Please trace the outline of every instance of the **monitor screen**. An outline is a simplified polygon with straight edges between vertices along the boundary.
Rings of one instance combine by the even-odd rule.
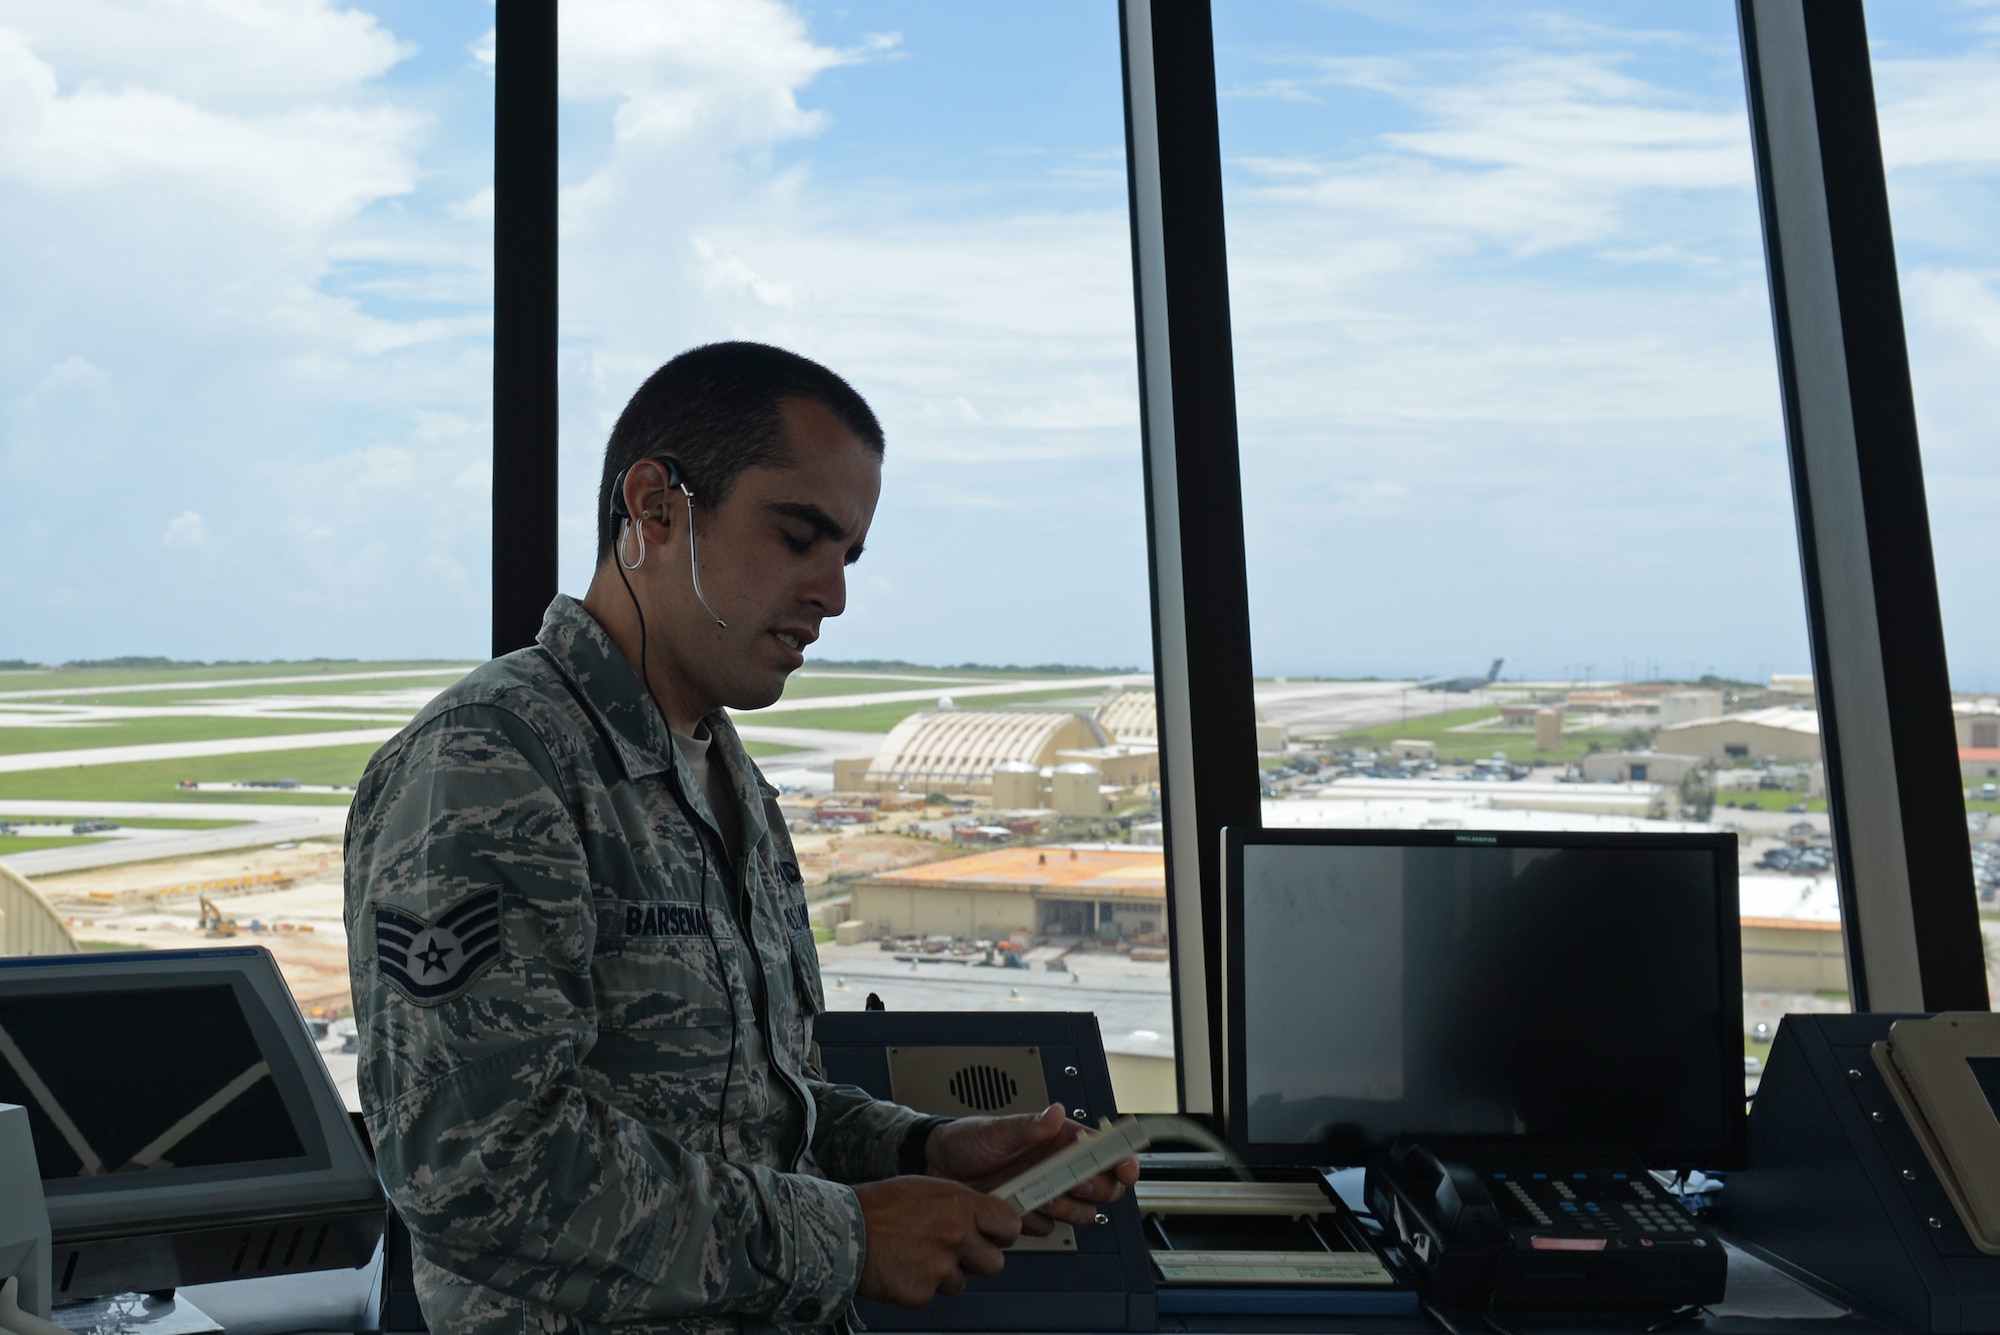
[[[1741,975],[1734,836],[1230,830],[1228,952],[1229,1137],[1254,1162],[1353,1162],[1399,1135],[1629,1145],[1655,1165],[1733,1166],[1743,1151]]]
[[[39,996],[0,996],[0,1101],[26,1106],[42,1177],[53,1190],[65,1181],[139,1172],[151,1174],[307,1158],[298,1127],[283,1099],[234,989],[224,982],[203,985],[89,992],[55,1001]]]
[[[271,954],[259,947],[0,958],[0,1101],[24,1106],[49,1210],[56,1300],[366,1263],[381,1235],[383,1198],[370,1161]]]

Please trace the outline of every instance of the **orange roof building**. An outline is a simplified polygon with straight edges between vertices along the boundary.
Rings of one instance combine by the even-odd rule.
[[[877,936],[940,935],[998,940],[1018,931],[1041,937],[1151,937],[1163,933],[1166,907],[1164,853],[1158,848],[1051,847],[1009,847],[884,873],[854,886],[852,916],[868,923]]]
[[[2000,779],[2000,747],[1983,747],[1961,746],[1959,752],[1962,776],[1967,781],[1988,781]]]

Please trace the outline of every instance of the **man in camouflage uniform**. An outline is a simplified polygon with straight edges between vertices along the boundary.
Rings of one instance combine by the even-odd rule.
[[[600,497],[599,567],[584,601],[556,598],[534,647],[490,662],[442,694],[372,759],[354,800],[347,841],[346,921],[361,1049],[360,1091],[384,1180],[414,1239],[418,1298],[438,1333],[795,1330],[837,1322],[856,1293],[913,1306],[1002,1267],[1001,1249],[1023,1230],[1087,1222],[1137,1174],[1130,1164],[1024,1221],[982,1192],[1075,1137],[1055,1107],[1038,1117],[933,1119],[823,1079],[810,1052],[810,1020],[825,1004],[797,860],[775,801],[723,711],[773,702],[824,619],[845,608],[844,567],[858,556],[879,492],[882,433],[867,405],[838,377],[806,359],[753,344],[717,344],[682,355],[642,386],[612,431]]]

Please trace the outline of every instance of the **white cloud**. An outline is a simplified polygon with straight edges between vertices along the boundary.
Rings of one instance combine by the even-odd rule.
[[[194,547],[204,545],[208,538],[207,528],[201,515],[197,511],[189,510],[183,512],[168,523],[162,538],[163,545],[171,548],[180,547]]]
[[[1282,156],[1262,137],[1225,137],[1232,311],[1257,664],[1271,672],[1396,672],[1430,667],[1489,649],[1537,672],[1570,660],[1678,650],[1739,666],[1804,657],[1804,643],[1745,115],[1718,71],[1731,57],[1687,36],[1527,25],[1479,49],[1326,61],[1291,50],[1236,85],[1294,106]],[[1729,584],[1676,579],[1677,551],[1728,551]],[[1323,152],[1291,149],[1326,129]],[[1412,606],[1448,608],[1447,615],[1413,619]],[[1271,125],[1268,109],[1233,123]]]
[[[725,149],[814,133],[825,123],[822,115],[800,108],[797,93],[828,68],[881,54],[896,45],[895,36],[873,37],[854,50],[842,51],[813,42],[801,14],[777,0],[686,0],[667,6],[651,0],[586,0],[561,6],[558,13],[561,88],[566,96],[616,100],[616,133],[620,142],[673,141],[700,135],[708,146]]]
[[[825,656],[913,655],[957,660],[1038,654],[1132,662],[1147,655],[1130,269],[1122,171],[1102,172],[1120,153],[1119,124],[1106,118],[1099,157],[1012,151],[999,169],[1031,181],[1058,183],[1077,207],[1051,210],[1049,186],[1030,200],[982,182],[978,197],[926,199],[980,176],[987,128],[924,126],[940,153],[935,178],[851,180],[802,143],[841,129],[815,82],[829,70],[901,56],[894,34],[819,41],[794,7],[757,3],[591,4],[563,10],[565,114],[601,115],[601,139],[578,150],[596,168],[564,193],[564,533],[587,535],[604,435],[630,392],[665,358],[695,343],[733,337],[767,340],[821,359],[853,382],[878,410],[890,442],[884,497],[858,596],[821,646]],[[1008,591],[940,607],[880,592],[935,587],[937,554],[1006,544],[1017,553]],[[1051,607],[1035,589],[1087,569],[1124,594]],[[592,544],[565,536],[564,588],[579,588],[588,575]],[[881,106],[865,68],[842,83],[857,107]],[[945,54],[942,40],[908,60],[977,60],[976,42]],[[1039,133],[1002,134],[1000,148],[1046,150]],[[1116,45],[1105,43],[1102,69],[1115,81]],[[932,109],[911,105],[895,115],[932,118]],[[959,28],[1015,21],[997,13]]]
[[[1881,128],[1942,611],[1954,687],[1987,691],[2000,689],[2000,624],[1991,615],[1990,572],[2000,560],[2000,531],[1992,522],[2000,503],[2000,466],[1993,448],[1994,423],[2000,416],[2000,124],[2000,26],[1992,4],[1964,5],[1943,22],[1898,24],[1892,52],[1925,51],[1923,56],[1884,55],[1873,62]]]
[[[1574,31],[1443,51],[1318,61],[1297,51],[1252,54],[1234,86],[1244,112],[1225,107],[1232,307],[1258,664],[1267,671],[1413,670],[1487,651],[1563,663],[1651,654],[1684,671],[1690,657],[1739,669],[1805,666],[1804,629],[1746,127],[1733,51],[1690,39],[1667,61],[1657,35]],[[1878,60],[1875,65],[1933,521],[1955,676],[2000,682],[1985,573],[2000,558],[1991,426],[2000,410],[2000,265],[1993,169],[2000,155],[2000,67],[1989,49],[1944,58]],[[1258,101],[1287,103],[1283,154],[1226,129],[1274,123]],[[1448,616],[1412,619],[1415,603],[1448,607]],[[1298,151],[1320,125],[1328,148]]]
[[[42,377],[35,390],[36,394],[59,394],[99,389],[108,383],[110,377],[104,370],[82,357],[73,355],[56,364]]]
[[[184,181],[209,200],[231,210],[253,207],[286,229],[323,229],[350,217],[368,203],[412,190],[416,174],[410,151],[422,123],[419,117],[393,108],[306,106],[275,115],[220,114],[176,95],[143,88],[110,89],[91,81],[63,95],[53,66],[38,57],[21,35],[0,29],[0,173],[40,190],[75,190],[88,187],[142,189],[162,179]]]
[[[1924,267],[1903,274],[1905,300],[1914,319],[1925,323],[1927,334],[1942,335],[1941,342],[1956,344],[1962,356],[2000,370],[2000,265],[1993,274],[1960,269]]]
[[[134,85],[207,104],[282,100],[340,92],[378,77],[415,50],[384,29],[372,14],[331,0],[0,0],[0,29],[12,29],[57,67],[90,70],[90,77],[113,86]]]
[[[88,0],[58,6],[0,1],[0,209],[9,233],[0,286],[11,339],[0,347],[0,488],[24,518],[0,529],[0,589],[21,612],[18,624],[50,660],[120,651],[212,656],[477,652],[487,638],[482,594],[412,576],[433,552],[482,567],[486,511],[452,484],[486,454],[490,383],[490,224],[449,208],[480,193],[459,145],[490,133],[489,122],[441,123],[433,110],[467,101],[444,83],[471,79],[474,107],[485,80],[473,67],[411,80],[395,67],[414,50],[363,9],[330,0]],[[136,570],[44,517],[58,513],[79,456],[116,466],[168,516],[163,545],[218,558],[206,583],[175,562]],[[222,611],[246,598],[264,610],[252,621]],[[212,584],[228,570],[228,598]],[[427,32],[450,24],[426,13]]]
[[[747,293],[764,306],[776,309],[788,309],[794,305],[794,294],[789,286],[763,278],[737,255],[719,253],[713,242],[706,238],[696,236],[693,244],[705,285],[714,291]]]
[[[453,216],[463,220],[490,223],[495,215],[495,193],[491,186],[486,185],[461,201],[454,202],[450,207]]]
[[[1409,61],[1374,58],[1313,60],[1317,78],[1281,81],[1288,98],[1318,100],[1309,90],[1364,90],[1407,107],[1420,127],[1382,132],[1373,151],[1339,158],[1268,157],[1249,153],[1234,159],[1249,175],[1237,197],[1312,206],[1329,213],[1419,230],[1417,240],[1436,245],[1499,244],[1525,254],[1612,238],[1628,225],[1640,198],[1677,192],[1742,189],[1752,180],[1747,128],[1739,107],[1702,105],[1685,95],[1622,72],[1620,49],[1499,53],[1471,80]]]
[[[1885,166],[1890,170],[1943,166],[1968,168],[2000,166],[2000,59],[1983,52],[1964,57],[1937,59],[1888,59],[1873,63]]]

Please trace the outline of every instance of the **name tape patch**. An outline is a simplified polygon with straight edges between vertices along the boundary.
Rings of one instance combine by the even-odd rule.
[[[434,1006],[461,994],[500,958],[500,892],[498,888],[471,894],[446,910],[434,921],[401,909],[378,905],[373,912],[377,966],[380,976],[415,1005]]]
[[[711,935],[714,925],[707,910],[701,905],[683,902],[618,902],[598,905],[599,937],[705,937]],[[718,937],[727,933],[715,932]]]
[[[802,903],[782,905],[782,917],[789,930],[796,932],[809,930],[811,925],[808,907]]]

